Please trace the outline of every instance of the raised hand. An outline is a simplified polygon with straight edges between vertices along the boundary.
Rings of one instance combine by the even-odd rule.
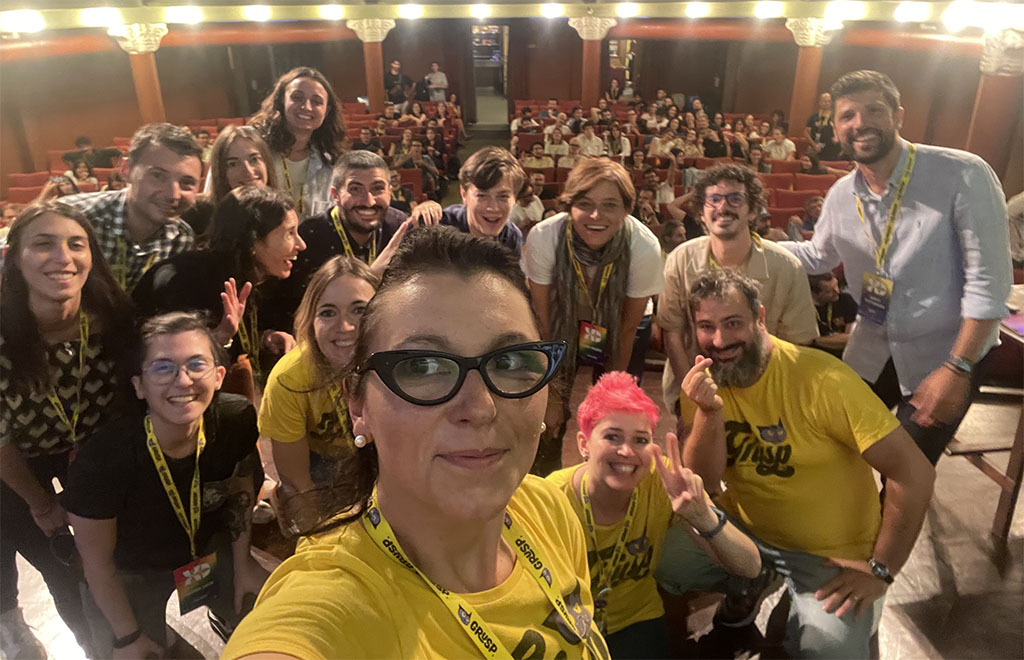
[[[251,282],[246,282],[239,291],[234,278],[230,278],[224,284],[224,291],[221,296],[224,312],[221,322],[215,329],[214,333],[217,339],[222,345],[227,343],[237,332],[245,311],[247,300],[252,290],[253,286]]]
[[[709,531],[717,525],[718,519],[710,507],[708,498],[704,490],[702,478],[697,474],[682,466],[677,435],[669,433],[664,437],[668,461],[663,460],[661,448],[655,444],[651,446],[651,451],[654,455],[654,461],[664,488],[668,496],[674,512],[699,531]]]
[[[712,412],[721,410],[724,404],[722,399],[717,393],[718,387],[707,370],[713,363],[712,359],[698,355],[694,361],[694,365],[683,379],[682,390],[700,409],[706,412]]]

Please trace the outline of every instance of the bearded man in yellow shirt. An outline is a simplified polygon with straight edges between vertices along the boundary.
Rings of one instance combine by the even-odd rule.
[[[719,269],[705,273],[694,282],[688,295],[700,353],[682,383],[682,393],[694,402],[693,427],[683,446],[684,464],[701,476],[712,496],[724,480],[726,490],[715,498],[718,506],[755,540],[762,554],[762,561],[784,576],[792,601],[785,645],[792,658],[867,658],[886,590],[908,557],[919,532],[932,492],[935,470],[898,421],[851,368],[825,352],[792,344],[768,334],[756,283],[732,271]],[[692,589],[714,589],[736,596],[746,587],[703,561],[687,537],[669,531],[656,577],[665,589],[677,593]],[[758,614],[755,606],[746,618],[719,612],[722,624],[742,625]],[[886,498],[881,508],[872,469],[878,470],[887,481]]]

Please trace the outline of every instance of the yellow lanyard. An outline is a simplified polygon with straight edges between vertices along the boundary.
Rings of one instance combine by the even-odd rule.
[[[830,331],[832,329],[833,307],[833,303],[828,303],[826,310],[826,324]],[[816,318],[819,323],[821,322],[821,318],[816,306],[815,310]]]
[[[572,228],[571,219],[566,219],[566,223],[567,245],[570,257],[582,291],[585,295],[585,297],[596,317],[603,293],[611,276],[614,264],[610,263],[605,266],[602,272],[597,299],[596,302],[591,298],[590,291],[580,264],[575,255],[573,247]]]
[[[191,482],[190,497],[190,517],[186,512],[172,477],[165,458],[156,438],[150,417],[146,415],[144,422],[147,439],[147,446],[153,462],[175,514],[188,536],[192,559],[197,558],[196,537],[200,525],[201,515],[201,495],[199,461],[200,456],[206,444],[203,419],[200,418],[197,443],[195,468]]]
[[[628,537],[636,512],[638,504],[637,494],[635,488],[631,494],[627,512],[622,525],[622,529],[609,562],[605,562],[600,559],[600,550],[597,538],[595,521],[587,485],[588,474],[585,470],[581,482],[581,497],[583,504],[586,527],[597,559],[596,565],[597,571],[597,590],[595,594],[595,618],[601,627],[605,612],[602,601],[606,601],[612,586],[612,576],[614,569],[626,548]]]
[[[881,244],[876,244],[868,229],[860,197],[855,197],[858,214],[865,234],[870,244],[876,245],[875,253],[876,267],[879,274],[883,272],[884,263],[894,235],[895,222],[900,212],[902,198],[911,178],[916,160],[916,146],[908,142],[908,157],[898,184],[896,193],[888,211],[887,223],[884,230]]]
[[[444,604],[484,658],[509,660],[513,657],[500,641],[491,628],[465,599],[434,583],[406,557],[377,503],[375,491],[371,498],[368,509],[362,520],[364,528],[377,545],[401,565],[416,572],[420,577]],[[519,562],[533,577],[563,620],[563,624],[582,640],[591,658],[607,658],[608,654],[606,648],[602,654],[603,639],[589,628],[582,629],[581,618],[574,618],[555,585],[554,579],[539,553],[539,549],[506,511],[501,535],[517,554]]]
[[[261,383],[260,352],[260,341],[257,323],[257,311],[255,303],[250,301],[246,315],[247,319],[242,319],[239,324],[238,329],[239,338],[244,351],[248,355],[254,378],[257,383]]]
[[[331,384],[328,389],[340,427],[340,433],[350,448],[354,448],[353,439],[349,427],[349,419],[340,388],[336,384]]]
[[[85,361],[88,348],[89,327],[90,323],[88,316],[84,310],[80,310],[79,331],[79,352],[77,380],[75,396],[75,403],[72,409],[72,416],[69,418],[57,393],[56,386],[52,387],[47,396],[48,400],[59,418],[69,430],[72,447],[77,444],[77,426],[81,409],[81,394],[85,370]]]
[[[331,211],[331,217],[335,230],[342,242],[344,250],[346,255],[353,258],[357,258],[350,243],[347,233],[342,224],[338,207],[334,206]],[[377,234],[375,230],[371,236],[371,244],[367,264],[372,265],[377,256]]]
[[[288,167],[288,161],[286,157],[282,155],[282,166],[284,179],[288,194],[293,196],[294,190]],[[300,218],[303,218],[304,207],[305,181],[300,185],[299,198],[296,203],[296,211]],[[307,179],[308,177],[308,162],[307,164]]]
[[[119,237],[116,242],[115,257],[111,269],[119,286],[126,292],[130,290],[127,284],[127,280],[130,267],[128,261],[128,247],[126,242]],[[158,253],[154,252],[150,256],[144,265],[139,275],[140,278],[155,263]]]

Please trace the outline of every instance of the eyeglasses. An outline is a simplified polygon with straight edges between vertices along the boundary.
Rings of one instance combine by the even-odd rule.
[[[375,371],[383,383],[395,394],[404,400],[416,405],[431,406],[447,402],[457,394],[470,370],[477,370],[488,389],[497,396],[512,399],[525,398],[537,392],[551,380],[566,351],[566,343],[561,342],[532,342],[505,347],[477,357],[464,357],[432,350],[398,350],[373,353],[356,371],[360,373]]]
[[[716,207],[720,205],[723,200],[731,207],[740,207],[746,202],[746,194],[738,192],[734,192],[723,195],[719,194],[712,194],[705,197],[705,206],[712,207]]]
[[[167,385],[177,380],[181,369],[183,369],[192,381],[201,381],[210,375],[216,365],[212,360],[200,357],[191,359],[182,365],[170,360],[154,360],[142,370],[157,385]]]

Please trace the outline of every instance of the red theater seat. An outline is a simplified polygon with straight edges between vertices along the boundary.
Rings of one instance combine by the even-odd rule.
[[[790,161],[784,160],[768,159],[768,161],[771,166],[773,174],[788,173],[798,173],[801,167],[801,163],[797,160]]]
[[[8,190],[8,202],[26,204],[31,202],[39,195],[44,186],[32,186],[30,187],[10,187]]]
[[[831,174],[802,174],[798,173],[795,175],[794,190],[805,190],[826,191],[833,185],[836,180],[835,176]]]
[[[773,188],[779,190],[786,189],[793,190],[793,174],[765,173],[758,173],[757,175],[761,180],[765,188]]]
[[[31,173],[16,173],[8,174],[8,183],[10,187],[24,187],[43,186],[48,180],[51,175],[50,171],[43,171]]]
[[[768,211],[771,215],[771,222],[772,226],[785,230],[787,228],[789,217],[794,216],[803,217],[804,209],[799,207],[789,208],[777,208],[769,207]]]
[[[775,191],[775,197],[773,202],[769,202],[770,206],[783,207],[803,207],[809,199],[820,195],[821,191],[812,189],[812,190],[799,189],[794,191],[786,190],[779,190]]]

